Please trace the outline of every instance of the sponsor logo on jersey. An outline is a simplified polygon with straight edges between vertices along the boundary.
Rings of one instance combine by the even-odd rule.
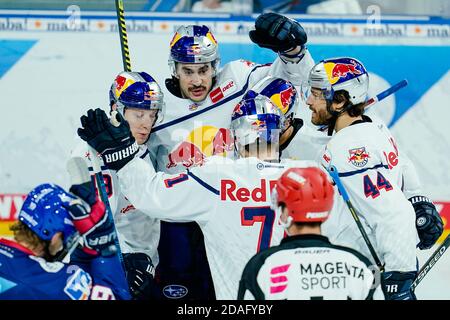
[[[225,97],[228,96],[235,91],[236,91],[236,87],[234,82],[232,79],[228,79],[223,82],[223,86],[222,84],[217,87],[211,91],[209,95],[212,103],[216,103]]]
[[[389,152],[383,151],[383,153],[388,164],[388,168],[391,169],[398,165],[399,160],[398,157],[399,154],[397,146],[393,138],[391,137],[389,140],[391,144],[393,147],[394,151],[387,151]]]
[[[190,104],[188,107],[189,111],[193,111],[197,110],[199,106],[198,104],[194,102],[195,103]]]
[[[187,295],[188,291],[188,290],[185,286],[174,284],[173,285],[169,285],[164,287],[163,289],[163,293],[167,298],[174,299],[178,299],[182,298]]]
[[[272,181],[264,179],[260,179],[260,185],[252,189],[249,189],[245,187],[238,187],[235,181],[225,179],[221,181],[220,196],[222,201],[232,201],[247,202],[251,200],[255,202],[264,202],[268,201],[267,195],[273,188],[276,182],[275,180]]]
[[[228,83],[225,84],[222,88],[222,92],[223,92],[225,96],[229,94],[230,92],[234,92],[235,90],[235,85],[233,80],[229,80]],[[225,93],[226,92],[228,93]]]
[[[190,132],[185,139],[172,150],[168,155],[168,162],[166,166],[168,168],[174,167],[181,164],[187,168],[204,164],[206,158],[215,155],[221,155],[226,156],[226,153],[233,150],[234,140],[230,130],[225,128],[219,128],[212,126],[201,126]]]
[[[89,274],[84,271],[80,268],[77,268],[73,275],[70,276],[67,280],[66,286],[64,288],[64,292],[73,300],[87,300],[89,297],[92,285],[92,280]]]
[[[364,167],[368,162],[369,157],[369,153],[367,152],[366,151],[365,147],[359,147],[361,148],[350,149],[349,152],[349,156],[350,154],[348,161],[350,162],[355,166],[359,168]]]
[[[11,281],[2,277],[0,277],[0,294],[8,290],[17,286],[17,283]]]
[[[271,269],[270,274],[270,282],[271,280],[270,289],[270,293],[273,294],[280,293],[284,291],[287,287],[288,283],[287,273],[289,268],[291,264],[287,264],[285,265],[277,266]]]

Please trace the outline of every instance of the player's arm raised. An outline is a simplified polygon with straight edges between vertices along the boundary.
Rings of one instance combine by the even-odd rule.
[[[82,127],[78,131],[79,136],[100,153],[107,167],[112,170],[117,170],[122,192],[138,210],[142,211],[152,217],[165,220],[206,222],[213,211],[216,203],[215,198],[219,197],[219,191],[215,188],[217,176],[216,166],[211,166],[210,170],[202,168],[202,178],[196,174],[197,168],[177,175],[169,175],[161,172],[157,173],[151,164],[133,155],[138,151],[132,146],[136,145],[128,124],[118,113],[117,116],[118,126],[112,125],[104,111],[100,109],[95,110],[89,110],[87,116],[81,117]]]
[[[268,48],[275,52],[278,56],[268,70],[265,67],[255,71],[251,78],[257,81],[265,74],[270,73],[271,76],[285,78],[296,85],[300,85],[303,80],[307,79],[309,72],[313,66],[314,62],[307,48],[307,34],[299,22],[276,13],[271,12],[262,14],[255,20],[255,29],[249,32],[249,37],[254,43],[263,48]]]

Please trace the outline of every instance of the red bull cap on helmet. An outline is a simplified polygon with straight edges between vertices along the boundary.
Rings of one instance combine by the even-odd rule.
[[[164,109],[164,96],[162,91],[155,79],[145,72],[130,72],[124,71],[117,75],[111,86],[109,94],[110,104],[115,103],[119,112],[124,116],[124,108],[134,108],[148,110],[158,110],[158,122],[162,121]]]
[[[299,102],[298,94],[296,89],[292,83],[286,80],[270,76],[264,78],[255,85],[251,90],[267,97],[278,107],[279,107],[285,118],[289,118],[294,116],[297,110]]]
[[[278,144],[280,133],[284,125],[284,116],[279,108],[268,98],[262,95],[256,95],[255,97],[247,98],[240,101],[235,107],[232,114],[231,124],[230,128],[235,140],[235,146],[238,157],[241,153],[238,151],[244,146],[255,143],[258,139],[260,143]]]
[[[218,49],[218,44],[216,40],[208,27],[204,25],[200,26],[196,25],[189,25],[187,26],[180,26],[177,30],[171,41],[170,46],[169,66],[172,70],[172,72],[175,76],[175,62],[184,63],[203,63],[212,62],[214,68],[217,70],[220,59]]]
[[[327,100],[332,100],[335,91],[344,90],[348,92],[350,97],[350,102],[353,104],[366,103],[369,83],[369,77],[365,68],[361,62],[356,59],[349,57],[342,57],[340,58],[334,58],[323,60],[315,65],[310,72],[308,80],[308,87],[320,89],[324,91],[324,95]]]

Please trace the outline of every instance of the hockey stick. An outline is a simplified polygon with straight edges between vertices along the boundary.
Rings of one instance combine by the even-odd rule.
[[[366,108],[375,103],[382,100],[396,92],[402,88],[407,86],[408,82],[406,79],[404,79],[391,87],[383,91],[374,97],[371,98],[365,103],[364,108]]]
[[[327,170],[330,175],[335,183],[349,210],[353,218],[356,223],[361,234],[374,260],[380,271],[380,272],[384,272],[384,267],[375,251],[359,218],[357,212],[349,198],[348,194],[339,177],[339,173],[335,166],[330,166]]]
[[[419,271],[416,278],[412,284],[411,286],[411,290],[414,291],[417,286],[423,279],[428,273],[435,264],[445,252],[450,244],[450,233],[445,239],[442,244],[438,247],[426,262]]]
[[[54,260],[57,261],[61,262],[67,257],[71,255],[71,254],[75,249],[78,245],[81,237],[79,233],[80,232],[76,232],[68,239],[66,247],[55,256]]]
[[[122,56],[122,59],[124,71],[131,71],[131,62],[129,52],[127,34],[125,21],[124,12],[123,0],[115,0],[116,12],[117,13],[118,25],[120,40]]]
[[[391,95],[404,87],[408,86],[408,81],[405,79],[402,80],[394,85],[371,98],[365,103],[364,108],[366,108],[378,102],[383,100],[387,97]],[[323,126],[318,129],[320,131],[324,131],[328,129],[327,125]]]
[[[117,234],[117,229],[115,226],[113,214],[109,202],[108,197],[104,183],[100,160],[99,158],[100,156],[93,148],[89,146],[89,159],[91,162],[93,168],[94,176],[97,187],[98,192],[101,200],[105,205],[107,212],[109,218],[113,224],[116,232],[115,244],[117,248],[119,259],[124,267],[123,261],[123,257],[121,251]],[[81,163],[77,160],[77,164],[80,166],[86,165],[83,159],[78,157],[74,158],[74,159],[79,159],[83,160],[83,163]]]

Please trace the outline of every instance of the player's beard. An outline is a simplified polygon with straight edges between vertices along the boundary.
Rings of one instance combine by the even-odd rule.
[[[311,122],[315,125],[327,125],[332,117],[332,115],[328,113],[329,112],[325,109],[320,109],[322,110],[314,111],[313,109],[313,113],[311,116]]]

